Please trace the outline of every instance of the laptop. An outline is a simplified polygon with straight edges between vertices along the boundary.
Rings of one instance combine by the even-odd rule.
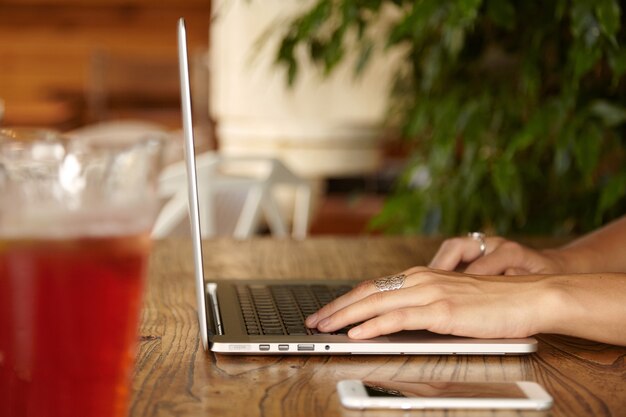
[[[200,331],[204,349],[224,354],[277,354],[281,355],[336,354],[525,354],[537,351],[537,342],[534,338],[514,339],[477,339],[435,334],[425,331],[406,331],[367,340],[352,340],[346,334],[347,328],[331,334],[323,333],[304,327],[304,319],[325,304],[348,291],[355,285],[357,281],[317,280],[238,280],[206,282],[204,278],[203,259],[198,197],[198,179],[196,168],[185,23],[181,17],[178,26],[178,40],[184,143],[188,182],[189,210],[194,261],[194,273]]]

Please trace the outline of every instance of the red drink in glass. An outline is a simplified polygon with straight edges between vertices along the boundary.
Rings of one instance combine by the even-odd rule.
[[[150,245],[149,235],[141,235],[60,239],[0,239],[0,416],[19,417],[55,417],[59,416],[102,417],[121,417],[127,414],[130,376],[135,355],[140,304]]]

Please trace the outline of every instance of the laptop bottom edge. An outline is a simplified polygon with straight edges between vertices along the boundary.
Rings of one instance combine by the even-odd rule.
[[[354,355],[358,354],[367,355],[520,355],[529,354],[537,351],[537,343],[534,338],[509,340],[505,339],[489,340],[482,340],[478,344],[474,338],[467,342],[457,341],[450,343],[387,343],[383,344],[363,342],[338,343],[334,342],[261,342],[241,342],[237,343],[225,342],[213,342],[210,349],[212,352],[225,354],[266,355],[313,355],[317,354],[324,355]]]

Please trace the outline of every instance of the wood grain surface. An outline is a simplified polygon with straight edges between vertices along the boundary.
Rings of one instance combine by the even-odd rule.
[[[194,294],[191,244],[184,240],[167,240],[155,243],[143,312],[137,363],[132,388],[131,416],[299,416],[537,416],[626,416],[626,348],[607,345],[566,337],[551,335],[540,336],[539,353],[525,356],[227,356],[203,352],[199,338]],[[206,279],[285,278],[366,279],[396,272],[414,265],[425,265],[438,247],[439,241],[420,238],[361,237],[357,238],[322,238],[296,242],[288,240],[256,239],[248,241],[217,240],[204,243]],[[335,388],[339,380],[365,378],[386,380],[537,381],[555,398],[555,405],[550,412],[486,411],[350,411],[340,405]]]

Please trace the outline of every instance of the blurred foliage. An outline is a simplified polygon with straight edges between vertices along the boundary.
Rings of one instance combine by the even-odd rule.
[[[276,60],[286,66],[289,84],[295,82],[304,54],[328,74],[353,51],[357,52],[355,72],[361,72],[374,56],[397,47],[406,52],[396,74],[388,117],[415,146],[405,171],[373,226],[395,233],[432,233],[455,234],[477,229],[496,233],[557,234],[582,233],[626,212],[626,27],[623,4],[616,0],[557,0],[548,2],[521,0],[315,0],[312,7],[289,23],[285,29]],[[391,19],[388,32],[376,39],[367,30],[382,19]]]

